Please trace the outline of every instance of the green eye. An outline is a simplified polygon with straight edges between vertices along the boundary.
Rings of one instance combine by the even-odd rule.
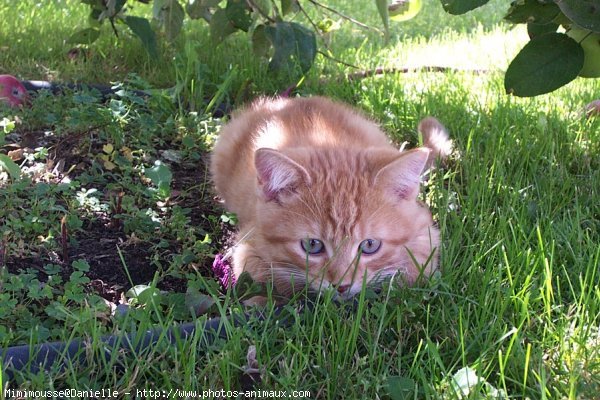
[[[365,239],[365,240],[361,242],[359,246],[359,250],[361,253],[369,255],[377,252],[381,246],[381,241],[376,239]]]
[[[324,251],[324,246],[323,242],[317,239],[311,238],[307,239],[305,239],[301,240],[301,244],[302,248],[306,253],[311,254],[318,254]]]

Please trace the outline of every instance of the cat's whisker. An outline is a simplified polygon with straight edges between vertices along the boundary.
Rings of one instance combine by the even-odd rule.
[[[377,208],[370,214],[370,218],[373,219],[374,219],[379,215],[377,215],[380,211],[384,210],[384,205],[382,204],[380,204],[378,208]]]
[[[412,260],[409,260],[392,266],[384,267],[377,271],[375,275],[371,280],[371,282],[376,283],[381,283],[389,279],[394,279],[397,277],[401,278],[404,275],[409,273],[409,268],[414,267]]]
[[[295,211],[289,210],[282,210],[283,213],[298,216],[307,221],[310,223],[313,223],[314,221],[311,217],[301,213]]]
[[[308,191],[308,192],[311,196],[313,200],[313,204],[310,204],[300,196],[299,200],[302,204],[306,206],[306,207],[317,221],[322,219],[322,212],[318,207],[316,211],[313,205],[318,205],[319,203],[316,198],[311,188],[309,186]]]

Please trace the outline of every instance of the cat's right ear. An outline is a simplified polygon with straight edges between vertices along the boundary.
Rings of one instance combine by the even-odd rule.
[[[414,200],[417,196],[420,188],[421,176],[429,158],[430,150],[426,148],[418,148],[402,153],[398,158],[382,168],[376,175],[374,181],[376,185],[381,187],[400,199],[407,200]]]
[[[283,154],[275,150],[266,148],[261,148],[255,151],[255,166],[257,173],[258,183],[267,201],[276,200],[280,200],[281,195],[293,192],[296,187],[300,184],[310,184],[311,179],[306,169],[290,158]]]

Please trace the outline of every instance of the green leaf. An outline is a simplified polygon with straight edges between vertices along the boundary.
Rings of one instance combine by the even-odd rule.
[[[244,292],[249,290],[255,282],[254,281],[251,276],[247,271],[243,271],[237,279],[235,289],[240,293],[244,293]]]
[[[504,18],[508,21],[515,23],[542,24],[547,24],[553,21],[558,15],[561,12],[557,5],[553,3],[541,3],[537,0],[523,0],[525,1],[513,2],[507,14]]]
[[[251,10],[252,14],[254,20],[256,20],[256,16],[261,15],[271,15],[273,8],[272,3],[271,5],[271,0],[252,0],[251,2],[247,2]]]
[[[5,134],[7,134],[14,130],[15,126],[15,121],[9,119],[5,117],[4,116],[0,122],[0,128],[2,128],[1,132]],[[0,84],[0,88],[1,90],[4,86]],[[0,144],[2,144],[1,140]],[[1,137],[3,138],[3,136],[0,136]]]
[[[139,303],[143,305],[156,302],[156,300],[160,300],[161,295],[160,290],[155,287],[150,286],[146,285],[137,285],[129,289],[126,293],[127,298],[135,298]]]
[[[152,181],[154,185],[160,188],[169,187],[172,181],[172,174],[168,166],[163,163],[158,159],[155,163],[154,167],[145,170],[145,176]]]
[[[210,34],[212,39],[214,43],[218,44],[222,42],[225,38],[237,30],[229,20],[225,9],[219,8],[213,15],[210,21]]]
[[[186,11],[191,19],[198,19],[203,18],[209,21],[211,16],[210,9],[211,8],[217,7],[222,0],[188,0],[186,7]]]
[[[156,38],[154,31],[153,31],[149,22],[147,19],[141,17],[131,16],[127,16],[123,19],[125,23],[131,30],[142,42],[149,55],[156,60],[158,57],[158,50]]]
[[[180,4],[178,0],[167,0],[165,4],[161,9],[159,20],[161,20],[163,24],[167,37],[168,41],[173,41],[178,35],[181,31],[185,15],[185,12],[183,8]]]
[[[266,287],[264,283],[256,282],[251,278],[250,274],[245,271],[237,278],[236,283],[234,287],[236,295],[241,299],[246,297],[246,299],[251,298],[255,296],[265,296],[268,292]]]
[[[379,14],[383,22],[386,41],[386,43],[389,37],[389,20],[388,1],[386,0],[375,0]]]
[[[280,70],[285,67],[289,69],[295,60],[305,74],[310,69],[316,56],[317,50],[316,38],[314,32],[296,23],[283,21],[265,27],[265,33],[273,45],[275,50],[268,67],[272,70]]]
[[[577,77],[584,64],[584,51],[578,43],[563,33],[548,33],[532,39],[517,55],[508,68],[505,75],[505,88],[507,93],[523,97],[530,97],[550,92],[568,83]]]
[[[83,272],[89,272],[90,268],[90,266],[88,262],[82,259],[78,259],[80,260],[73,261],[72,266],[75,270]]]
[[[74,44],[90,44],[97,40],[100,35],[100,30],[96,28],[87,28],[76,32],[67,39],[67,43]]]
[[[190,0],[186,5],[185,9],[188,15],[192,19],[197,19],[204,18],[208,12],[208,8],[204,6],[202,0]]]
[[[116,0],[114,4],[114,11],[113,15],[115,15],[120,12],[123,8],[127,0]]]
[[[0,170],[5,170],[11,177],[14,181],[20,177],[21,169],[11,158],[4,154],[0,154]]]
[[[254,53],[258,56],[262,57],[266,57],[269,55],[272,45],[266,33],[265,29],[265,25],[258,25],[254,31],[252,37],[252,45]]]
[[[69,282],[75,286],[87,283],[91,280],[87,277],[87,275],[86,277],[82,271],[76,270],[76,271],[72,272],[69,278]],[[81,289],[76,289],[74,291],[78,291]]]
[[[415,381],[409,378],[398,376],[390,376],[387,380],[387,390],[388,394],[392,400],[401,400],[410,399],[414,398],[414,394],[416,386]]]
[[[102,22],[100,18],[102,14],[102,10],[97,9],[93,8],[90,13],[88,17],[88,22],[91,26],[96,27],[100,27]]]
[[[228,19],[234,27],[243,31],[247,32],[253,22],[250,9],[247,4],[245,0],[228,0],[225,10]]]
[[[486,4],[490,0],[440,0],[444,9],[449,13],[456,15],[463,14],[474,9]]]
[[[187,308],[193,316],[197,317],[208,313],[215,303],[214,298],[208,295],[200,293],[199,289],[193,288],[188,288],[185,294],[185,304]]]
[[[171,311],[173,318],[179,320],[185,320],[189,319],[190,314],[186,306],[185,295],[184,293],[173,293],[171,292],[163,296],[163,300]]]
[[[527,31],[530,38],[531,39],[537,36],[543,35],[543,34],[556,32],[560,25],[552,22],[547,24],[542,25],[534,23],[527,23]]]
[[[290,14],[290,13],[299,11],[299,9],[298,0],[281,0],[281,12],[283,16]]]
[[[579,26],[586,29],[596,32],[600,32],[600,0],[554,0],[563,13]]]
[[[166,3],[171,0],[153,0],[152,8],[153,12],[152,14],[154,19],[161,19],[161,12]]]
[[[584,63],[583,67],[579,73],[579,77],[596,78],[600,77],[600,33],[597,33],[576,27],[571,28],[565,34],[580,44],[584,52]]]

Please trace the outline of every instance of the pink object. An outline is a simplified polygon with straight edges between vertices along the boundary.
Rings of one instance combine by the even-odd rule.
[[[236,284],[236,280],[232,268],[228,261],[224,258],[222,254],[217,254],[213,263],[212,268],[215,275],[219,280],[223,288],[226,289]]]
[[[28,99],[28,95],[27,91],[20,81],[11,75],[0,75],[0,101],[4,101],[9,105],[13,107],[18,107],[23,105],[27,103]]]
[[[599,116],[600,114],[600,100],[594,100],[587,105],[585,110],[587,118],[588,117],[589,118],[593,116]]]
[[[279,97],[284,98],[289,98],[292,96],[292,92],[298,87],[295,84],[289,87],[279,94]]]

